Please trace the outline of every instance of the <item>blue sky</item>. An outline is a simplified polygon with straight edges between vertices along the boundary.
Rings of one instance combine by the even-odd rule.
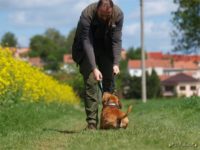
[[[0,38],[7,32],[9,31],[15,34],[18,40],[19,46],[23,47],[27,47],[29,44],[29,39],[33,36],[37,34],[43,34],[47,28],[55,28],[60,31],[60,33],[66,36],[73,27],[76,27],[81,11],[89,4],[98,0],[31,0],[0,0]],[[171,39],[170,34],[173,28],[172,24],[170,20],[172,19],[171,12],[176,10],[178,8],[173,4],[173,0],[144,0],[145,30],[145,49],[148,51],[160,51],[167,52],[172,50]],[[139,0],[114,0],[115,3],[123,10],[125,18],[124,22],[123,33],[123,47],[127,49],[128,48],[133,46],[138,48],[140,45],[140,9]]]

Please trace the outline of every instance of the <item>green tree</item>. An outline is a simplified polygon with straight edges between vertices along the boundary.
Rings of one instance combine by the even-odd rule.
[[[33,37],[32,37],[30,41],[30,45],[31,51],[29,55],[29,56],[33,56],[33,53],[35,58],[35,56],[39,56],[45,61],[49,60],[48,59],[48,55],[52,53],[58,49],[57,45],[51,40],[46,37],[45,37],[41,35],[37,35]]]
[[[63,55],[67,53],[69,53],[68,47],[65,45],[67,45],[67,41],[66,37],[62,35],[59,31],[53,28],[50,28],[45,31],[44,36],[52,41],[57,47],[56,51],[53,52],[56,58],[59,63],[63,62]]]
[[[17,40],[14,34],[10,32],[8,32],[4,34],[1,41],[1,45],[5,47],[16,47],[17,45]]]
[[[124,83],[123,83],[129,75],[128,72],[127,63],[129,62],[126,60],[121,60],[119,64],[120,72],[120,74],[115,77],[116,85],[117,94],[120,96],[122,96],[123,90],[121,87],[122,87]]]
[[[135,76],[131,77],[129,74],[125,79],[124,77],[123,83],[121,88],[123,89],[123,94],[124,98],[131,99],[129,98],[140,99],[141,97],[141,77],[137,77]]]
[[[74,39],[76,31],[76,28],[73,28],[69,33],[66,39],[66,45],[67,53],[71,53],[71,49]]]
[[[61,48],[64,48],[66,43],[65,41],[65,37],[62,35],[61,35],[59,31],[54,28],[50,28],[45,31],[44,36],[52,41],[58,46]]]
[[[200,0],[174,0],[174,3],[178,5],[178,9],[174,12],[173,13],[173,19],[172,21],[175,26],[175,30],[174,30],[172,35],[173,39],[172,41],[175,46],[174,51],[181,51],[185,53],[190,53],[195,52],[200,49],[200,4]]]
[[[127,59],[138,60],[136,59],[141,59],[141,48],[137,48],[135,49],[132,47],[128,49],[127,52]]]
[[[161,89],[160,80],[155,70],[153,68],[151,75],[147,75],[147,97],[150,98],[156,98],[160,96],[161,94]]]

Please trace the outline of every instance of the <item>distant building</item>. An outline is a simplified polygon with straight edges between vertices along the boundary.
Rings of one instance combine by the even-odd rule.
[[[198,55],[191,55],[175,54],[164,54],[161,52],[148,52],[147,55],[147,59],[159,59],[166,60],[166,59],[174,61],[191,61],[196,63],[200,62],[200,56]]]
[[[16,48],[16,50],[14,54],[15,59],[16,58],[19,58],[23,60],[28,61],[29,57],[28,58],[28,54],[30,50],[30,48]]]
[[[150,75],[153,69],[154,69],[159,76],[164,75],[164,70],[172,67],[170,61],[171,60],[161,60],[147,59],[145,62],[146,70]],[[142,74],[141,65],[141,61],[139,60],[129,60],[128,63],[128,69],[129,73],[131,76],[135,76],[140,77]]]
[[[63,59],[63,64],[61,68],[63,70],[68,73],[72,73],[75,72],[75,66],[74,68],[75,63],[72,58],[72,55],[70,54],[64,54]]]
[[[72,58],[72,55],[70,54],[64,54],[63,59],[63,63],[67,64],[71,64],[75,63]]]
[[[147,58],[145,62],[146,68],[146,70],[150,75],[153,68],[159,76],[161,80],[163,80],[169,77],[180,73],[184,73],[193,77],[197,79],[200,79],[200,56],[190,55],[176,55],[164,54],[161,52],[148,52],[147,54]],[[142,75],[141,64],[141,60],[129,60],[128,65],[128,70],[130,75],[133,76],[138,76],[138,77]]]
[[[190,76],[183,73],[181,73],[170,77],[165,80],[161,81],[162,89],[163,96],[168,97],[174,96],[183,97],[181,96],[187,97],[196,96],[200,96],[200,81]]]
[[[163,53],[161,52],[148,52],[147,55],[147,59],[157,59],[162,60],[163,58]]]
[[[43,68],[44,64],[41,58],[39,57],[32,57],[28,59],[28,61],[31,65],[41,68]]]

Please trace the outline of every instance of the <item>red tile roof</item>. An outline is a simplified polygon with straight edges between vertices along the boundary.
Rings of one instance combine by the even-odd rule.
[[[198,69],[198,65],[196,64],[192,61],[174,61],[173,64],[174,68],[181,69]]]
[[[166,59],[172,59],[172,57],[174,61],[188,61],[199,62],[200,60],[200,56],[198,55],[180,55],[176,54],[170,55],[171,54],[169,54],[163,55],[163,58]]]
[[[147,54],[147,58],[150,59],[163,59],[163,55],[162,52],[148,52]]]
[[[63,62],[67,64],[73,64],[74,62],[72,58],[72,55],[70,54],[65,54],[63,57]]]
[[[162,75],[160,76],[159,77],[160,81],[163,81],[169,78],[171,76],[167,75]]]
[[[170,60],[160,60],[148,59],[145,61],[146,67],[151,68],[159,67],[166,68],[170,68],[172,67],[171,64]],[[139,60],[129,60],[128,63],[128,67],[131,68],[141,68],[141,61]]]
[[[39,67],[43,67],[44,65],[41,58],[39,57],[31,57],[33,58],[29,58],[29,60],[28,60],[31,65]]]

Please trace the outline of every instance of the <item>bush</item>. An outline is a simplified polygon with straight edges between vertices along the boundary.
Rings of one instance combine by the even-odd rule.
[[[122,89],[123,87],[123,95],[124,97],[129,99],[132,98],[141,99],[142,90],[141,81],[142,80],[141,77],[135,77],[137,76],[130,77],[132,76],[128,75],[123,79]],[[147,84],[146,83],[147,93],[147,98],[156,98],[161,96],[161,87],[159,78],[154,70],[151,75],[146,74],[146,78]]]
[[[71,64],[69,68],[68,66],[68,70],[71,70],[67,72],[68,71],[60,71],[56,73],[52,74],[54,75],[52,76],[61,82],[67,83],[67,84],[71,86],[76,93],[82,98],[84,98],[84,83],[82,75],[80,74],[78,69],[75,64],[74,66],[72,63],[72,66]]]
[[[70,103],[72,104],[79,103],[79,99],[76,95],[73,90],[70,86],[65,84],[61,84],[57,81],[55,80],[51,77],[43,73],[37,68],[32,67],[32,66],[27,63],[17,60],[13,58],[11,53],[8,49],[4,49],[0,47],[0,99],[0,103],[3,103],[7,101],[11,98],[11,99],[15,100],[16,96],[17,97],[23,100],[35,101],[34,102],[42,100],[49,103],[55,101],[63,103]]]

